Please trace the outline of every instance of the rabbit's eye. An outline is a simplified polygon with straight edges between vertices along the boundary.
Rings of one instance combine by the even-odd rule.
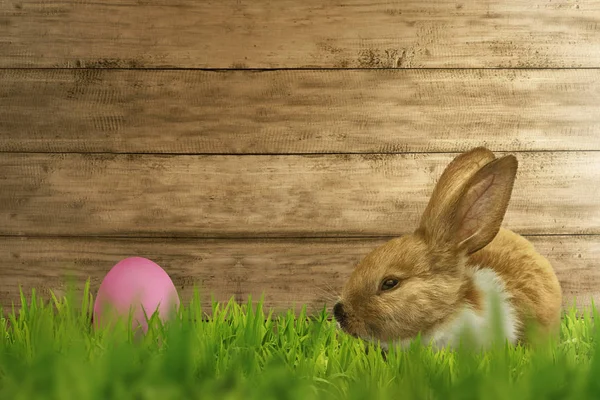
[[[397,286],[399,282],[399,280],[394,278],[390,278],[386,279],[382,282],[381,289],[383,291],[389,290]]]

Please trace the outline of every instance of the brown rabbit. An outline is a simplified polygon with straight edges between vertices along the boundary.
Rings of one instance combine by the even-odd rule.
[[[333,311],[339,327],[348,334],[370,341],[379,341],[384,349],[391,343],[407,344],[419,334],[424,342],[438,346],[455,345],[465,329],[471,331],[477,343],[484,346],[491,342],[494,310],[500,311],[503,338],[512,343],[525,341],[525,323],[534,322],[539,332],[557,334],[559,329],[562,298],[559,282],[549,262],[523,237],[501,227],[511,194],[518,164],[516,157],[509,155],[496,159],[492,152],[482,147],[478,147],[456,157],[446,168],[435,188],[417,229],[412,233],[389,241],[369,253],[352,272]],[[492,299],[497,299],[499,308],[491,309]]]

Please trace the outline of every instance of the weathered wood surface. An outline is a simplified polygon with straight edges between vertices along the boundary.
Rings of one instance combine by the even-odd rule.
[[[0,70],[0,151],[69,152],[121,152],[230,154],[327,153],[462,151],[483,144],[496,151],[559,150],[600,150],[600,70],[488,70],[306,71],[235,72],[108,70]]]
[[[372,155],[263,156],[205,156],[5,153],[0,159],[0,235],[102,235],[222,237],[286,237],[383,236],[401,234],[414,227],[440,174],[456,153]],[[518,154],[520,165],[512,198],[505,221],[508,227],[524,234],[600,234],[600,152],[535,152]]]
[[[148,257],[163,267],[172,278],[184,303],[190,301],[195,285],[200,292],[203,305],[210,306],[211,299],[226,301],[233,297],[240,302],[246,302],[250,294],[255,301],[264,294],[266,307],[281,311],[296,307],[297,312],[304,303],[312,313],[332,305],[352,269],[361,258],[386,239],[238,240],[155,239],[75,238],[0,238],[0,305],[7,309],[14,302],[19,305],[19,284],[27,294],[34,288],[47,298],[50,289],[59,295],[64,295],[68,280],[73,279],[79,290],[89,277],[94,294],[110,268],[121,259],[134,255]],[[593,298],[597,301],[600,297],[600,236],[538,236],[529,238],[540,252],[552,262],[563,289],[565,306],[570,307],[575,300],[580,308],[588,306]]]
[[[359,68],[458,67],[600,67],[600,32],[599,28],[600,4],[597,0],[505,0],[462,0],[365,2],[357,0],[337,0],[325,3],[319,0],[204,0],[115,0],[92,2],[87,0],[51,1],[16,0],[0,2],[0,67],[116,67],[139,68],[162,67],[223,68],[355,67]]]

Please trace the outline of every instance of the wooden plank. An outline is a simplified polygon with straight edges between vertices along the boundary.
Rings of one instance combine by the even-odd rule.
[[[325,3],[318,0],[215,0],[209,1],[171,0],[49,1],[20,0],[0,2],[0,26],[4,34],[0,38],[0,67],[109,67],[145,68],[156,67],[238,68],[334,67],[339,68],[478,67],[600,67],[599,1],[595,0],[506,0],[461,0],[368,2],[357,0],[337,0]]]
[[[172,278],[184,303],[190,301],[195,285],[199,290],[207,312],[212,297],[218,301],[227,301],[232,297],[241,302],[246,302],[250,294],[254,300],[265,294],[265,306],[278,312],[307,305],[310,312],[317,312],[331,306],[353,267],[367,253],[386,239],[233,240],[162,239],[42,238],[0,238],[0,305],[7,309],[14,302],[19,305],[19,284],[27,294],[34,288],[46,298],[50,289],[59,295],[64,294],[67,280],[74,278],[79,289],[89,277],[94,295],[107,271],[121,259],[135,255],[150,258],[163,267]],[[550,260],[557,272],[564,294],[564,305],[569,308],[576,299],[577,307],[585,308],[592,300],[600,301],[600,270],[596,261],[600,258],[600,236],[539,236],[529,238],[540,252]]]
[[[0,235],[109,235],[192,237],[289,237],[384,236],[400,234],[414,228],[442,171],[456,154],[447,153],[372,155],[266,156],[199,156],[6,153],[0,159]],[[516,185],[505,221],[507,227],[525,234],[600,234],[600,152],[535,152],[518,154],[520,165]]]
[[[0,70],[0,151],[67,152],[124,152],[229,154],[330,153],[461,151],[483,144],[496,151],[558,150],[600,150],[600,125],[598,105],[600,101],[600,70],[459,70],[343,71],[290,71],[252,72],[64,70]]]

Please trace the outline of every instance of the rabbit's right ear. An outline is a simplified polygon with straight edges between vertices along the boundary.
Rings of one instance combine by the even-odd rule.
[[[470,254],[479,250],[491,242],[498,233],[510,200],[518,166],[518,161],[514,156],[510,155],[498,159],[486,165],[474,175],[465,187],[460,200],[453,215],[453,225],[452,230],[455,236],[454,241],[460,249]]]
[[[434,189],[429,202],[422,216],[418,231],[424,232],[430,240],[439,242],[449,240],[450,230],[451,228],[446,217],[450,208],[456,205],[466,184],[482,167],[495,159],[494,154],[489,150],[483,147],[476,147],[455,157],[451,163],[447,166],[438,181]]]
[[[457,195],[447,198],[447,202],[437,204],[434,208],[439,206],[439,214],[433,219],[424,219],[423,225],[419,228],[424,235],[431,248],[442,250],[453,247],[470,254],[484,247],[497,235],[509,203],[518,166],[517,160],[514,156],[510,155],[489,162],[473,174],[468,181],[462,184],[460,191]]]

